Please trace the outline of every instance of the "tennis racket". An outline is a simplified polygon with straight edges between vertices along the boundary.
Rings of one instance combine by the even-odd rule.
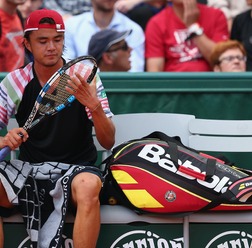
[[[82,56],[70,61],[53,74],[46,84],[44,85],[36,99],[35,103],[31,112],[23,127],[27,132],[28,132],[44,119],[56,114],[62,110],[71,103],[75,100],[75,97],[66,91],[65,87],[68,86],[68,81],[70,77],[75,75],[75,73],[79,73],[85,79],[87,83],[91,83],[96,74],[97,70],[97,66],[96,61],[92,56]],[[8,154],[10,153],[11,149],[7,146],[2,148],[0,152],[0,161],[3,161]],[[19,136],[22,136],[21,132]]]

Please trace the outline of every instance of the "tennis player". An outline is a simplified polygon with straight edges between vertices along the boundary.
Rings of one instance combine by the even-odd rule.
[[[3,129],[8,124],[8,120],[14,115],[20,127],[10,130],[5,136],[0,138],[0,149],[8,145],[11,149],[20,148],[19,160],[5,161],[0,163],[0,173],[1,177],[0,190],[0,216],[10,216],[17,205],[22,213],[32,242],[35,247],[45,248],[52,247],[61,247],[61,236],[67,210],[73,210],[75,214],[73,233],[74,248],[95,248],[99,233],[100,221],[99,195],[102,185],[102,178],[100,170],[94,166],[97,158],[97,153],[92,136],[92,128],[94,127],[98,141],[106,149],[110,149],[114,143],[115,128],[111,120],[112,115],[104,88],[98,74],[89,85],[79,74],[71,77],[70,85],[74,89],[73,93],[76,99],[71,105],[58,114],[51,117],[42,122],[28,133],[22,127],[26,121],[33,107],[35,101],[41,89],[55,72],[66,63],[62,58],[64,43],[65,26],[62,18],[55,10],[40,9],[31,13],[26,22],[24,32],[24,43],[26,50],[33,56],[33,61],[24,67],[9,73],[0,84],[0,128]]]

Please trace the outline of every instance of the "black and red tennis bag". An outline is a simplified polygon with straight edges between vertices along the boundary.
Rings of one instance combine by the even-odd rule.
[[[154,132],[147,136],[140,139],[130,140],[115,147],[112,151],[112,155],[106,160],[105,181],[101,199],[102,203],[119,204],[129,207],[139,213],[148,213],[169,214],[188,213],[209,210],[252,210],[252,171],[243,169],[230,165],[219,159],[194,150],[183,145],[178,137],[172,138],[160,132]]]

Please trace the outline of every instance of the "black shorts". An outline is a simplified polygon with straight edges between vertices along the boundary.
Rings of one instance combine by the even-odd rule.
[[[16,207],[10,208],[5,208],[0,206],[0,216],[3,217],[10,217],[10,216],[15,214],[17,211],[18,213],[18,211]]]
[[[85,168],[81,171],[77,173],[76,174],[76,175],[83,172],[87,172],[92,173],[98,176],[101,180],[103,183],[104,179],[102,173],[100,169],[94,166],[85,166]]]
[[[38,191],[39,200],[41,204],[41,213],[42,211],[45,219],[47,218],[47,217],[51,212],[54,208],[53,202],[53,198],[50,196],[49,192],[55,187],[56,181],[48,180],[36,180],[36,183]],[[103,183],[103,178],[101,170],[96,167],[87,165],[89,166],[85,166],[82,170],[76,172],[75,176],[80,173],[87,172],[92,173],[98,176],[101,180]],[[3,217],[9,217],[14,214],[18,212],[18,206],[13,208],[8,208],[0,207],[0,216]],[[71,203],[70,204],[69,209],[74,212],[75,212],[75,210]],[[43,219],[42,222],[43,224]]]

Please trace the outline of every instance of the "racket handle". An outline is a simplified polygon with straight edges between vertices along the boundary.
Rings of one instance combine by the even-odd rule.
[[[0,162],[4,160],[6,156],[10,153],[11,150],[10,147],[7,146],[3,148],[0,150]]]

